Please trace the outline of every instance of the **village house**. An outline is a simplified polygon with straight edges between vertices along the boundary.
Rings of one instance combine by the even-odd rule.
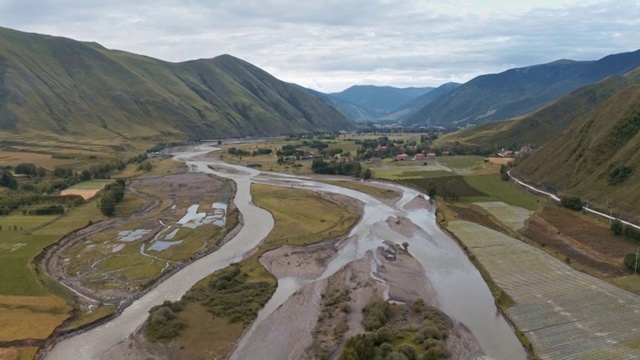
[[[413,160],[423,160],[425,156],[424,155],[423,153],[418,153],[414,156]]]
[[[435,160],[436,158],[436,154],[432,152],[431,152],[426,155],[427,157],[427,159],[431,160]]]
[[[401,154],[400,154],[396,156],[396,160],[402,161],[408,158],[410,156],[405,153]]]

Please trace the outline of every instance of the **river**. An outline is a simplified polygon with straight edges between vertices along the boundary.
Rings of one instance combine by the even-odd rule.
[[[309,178],[278,174],[266,173],[253,169],[227,164],[212,158],[201,157],[214,149],[201,146],[191,151],[176,154],[176,159],[185,161],[193,171],[208,173],[231,179],[237,183],[237,193],[233,201],[242,214],[245,225],[237,235],[217,251],[187,266],[126,308],[121,315],[107,323],[56,344],[46,358],[56,360],[95,359],[140,327],[147,318],[149,309],[167,300],[176,301],[199,280],[215,271],[241,260],[265,238],[274,226],[273,218],[270,213],[253,205],[250,188],[252,182],[308,189],[324,192],[339,193],[362,201],[365,205],[363,218],[352,230],[348,242],[316,281],[326,279],[348,263],[364,257],[367,251],[374,250],[386,240],[400,244],[405,241],[409,243],[409,252],[421,263],[434,287],[440,307],[451,317],[466,325],[476,337],[487,356],[494,359],[526,359],[527,355],[509,325],[497,309],[490,291],[479,273],[454,240],[437,227],[434,214],[425,209],[409,210],[406,205],[419,194],[415,190],[395,185],[387,185],[404,195],[394,206],[389,206],[368,195],[357,191],[313,181]],[[281,279],[274,296],[259,313],[257,318],[240,342],[231,359],[263,359],[264,355],[256,342],[266,341],[252,337],[256,328],[297,290],[310,281],[294,278]],[[391,230],[386,222],[388,217],[402,216],[407,218],[424,231],[407,238]]]

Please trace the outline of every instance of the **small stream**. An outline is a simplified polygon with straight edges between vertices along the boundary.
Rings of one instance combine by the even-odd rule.
[[[260,354],[254,352],[256,341],[268,347],[269,339],[253,337],[255,329],[294,293],[306,284],[328,278],[350,262],[366,257],[369,251],[374,252],[385,240],[400,244],[405,241],[409,243],[409,251],[422,265],[436,292],[441,309],[453,318],[467,326],[476,337],[486,354],[491,358],[519,360],[528,358],[509,325],[496,308],[493,297],[481,276],[454,240],[439,229],[435,222],[434,214],[424,209],[408,210],[405,206],[420,193],[414,190],[394,185],[385,185],[404,194],[393,208],[366,194],[353,190],[313,181],[309,178],[277,174],[265,174],[257,170],[223,163],[215,159],[201,160],[196,159],[214,149],[199,146],[194,152],[178,154],[175,159],[185,160],[192,170],[212,174],[231,179],[237,183],[237,192],[234,202],[244,217],[245,225],[236,236],[217,251],[189,265],[136,301],[114,320],[57,344],[48,355],[46,359],[95,359],[133,332],[146,320],[150,308],[167,300],[177,300],[200,279],[235,262],[240,261],[266,237],[275,224],[270,213],[253,205],[250,190],[251,182],[307,189],[341,194],[362,201],[365,205],[362,219],[352,230],[345,244],[320,277],[314,280],[291,278],[280,279],[277,290],[240,341],[231,359],[260,359]],[[407,238],[390,229],[386,222],[388,217],[405,216],[424,231]],[[213,165],[216,170],[210,170],[209,165]],[[374,260],[371,267],[377,266]]]

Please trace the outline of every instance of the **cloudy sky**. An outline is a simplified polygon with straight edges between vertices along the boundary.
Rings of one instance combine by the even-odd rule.
[[[498,72],[511,68],[547,62],[562,58],[581,60],[598,59],[608,54],[637,50],[640,46],[640,2],[636,0],[434,0],[189,0],[105,0],[101,1],[75,0],[0,0],[0,26],[97,42],[109,48],[129,51],[175,62],[200,58],[209,58],[226,53],[242,58],[268,71],[280,79],[327,92],[339,91],[353,84],[370,84],[400,86],[436,86],[449,81],[464,82],[480,74]]]

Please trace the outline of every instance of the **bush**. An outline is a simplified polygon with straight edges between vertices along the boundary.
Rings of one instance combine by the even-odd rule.
[[[364,316],[363,325],[367,331],[371,331],[376,330],[381,327],[386,323],[388,315],[390,310],[390,306],[388,302],[381,300],[374,300],[367,305],[363,310]]]
[[[17,165],[15,169],[15,174],[21,174],[31,176],[36,176],[37,174],[37,166],[31,163],[22,163],[18,165]]]
[[[177,313],[182,310],[182,304],[178,302],[173,303],[169,301],[166,301],[161,305],[154,307],[149,311],[150,315],[145,324],[145,335],[148,340],[154,342],[166,342],[178,336],[187,326],[185,322],[177,318]]]
[[[608,183],[609,185],[614,186],[623,182],[631,175],[633,169],[629,166],[625,165],[618,165],[609,170]]]
[[[572,196],[564,196],[562,197],[561,198],[561,205],[572,210],[578,211],[582,210],[582,202],[580,197]]]
[[[611,229],[614,233],[616,235],[621,235],[624,229],[624,227],[622,223],[618,220],[614,220],[611,224],[610,230]]]
[[[416,360],[417,358],[417,354],[415,349],[413,346],[406,344],[402,344],[398,347],[398,351],[404,355],[408,360]]]
[[[636,271],[636,254],[634,253],[628,253],[624,258],[624,264],[626,268],[632,271]]]

